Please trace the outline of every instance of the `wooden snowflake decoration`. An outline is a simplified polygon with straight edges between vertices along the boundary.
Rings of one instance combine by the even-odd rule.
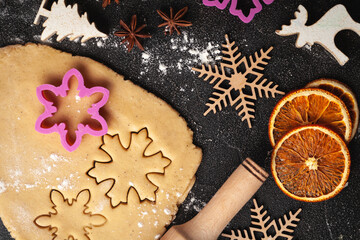
[[[245,56],[241,58],[241,54],[238,50],[238,47],[234,47],[235,42],[230,42],[227,34],[225,35],[226,43],[221,46],[225,49],[221,52],[225,55],[222,58],[223,62],[220,63],[220,69],[215,65],[214,70],[209,64],[207,68],[204,64],[201,69],[193,68],[191,69],[200,73],[198,77],[205,77],[204,81],[210,80],[210,84],[215,84],[213,95],[209,100],[210,102],[206,104],[208,108],[204,115],[206,115],[210,112],[216,113],[218,109],[220,111],[229,104],[232,106],[236,105],[235,109],[239,111],[238,114],[239,116],[243,115],[242,121],[247,121],[249,128],[251,128],[251,120],[254,116],[255,110],[250,106],[255,106],[253,101],[257,99],[257,94],[261,97],[265,94],[266,98],[268,98],[270,93],[273,98],[274,98],[276,94],[284,94],[284,92],[277,90],[278,85],[273,85],[273,82],[268,82],[261,72],[268,63],[267,61],[271,58],[269,54],[274,47],[270,47],[265,53],[262,48],[259,55],[256,51],[254,58],[250,56],[248,61]],[[244,72],[240,70],[245,69]]]
[[[254,207],[255,208],[251,209],[252,215],[251,213],[252,222],[251,220],[252,227],[250,227],[248,231],[244,230],[237,230],[237,234],[233,229],[230,234],[222,234],[221,236],[229,238],[231,240],[256,240],[255,234],[256,232],[261,234],[261,240],[274,240],[279,238],[284,239],[290,240],[294,237],[291,235],[297,225],[297,223],[301,220],[297,217],[301,210],[300,208],[294,215],[290,210],[289,215],[285,214],[283,218],[279,218],[278,222],[274,219],[270,222],[270,216],[267,216],[267,211],[263,210],[263,206],[258,207],[257,201],[253,198]],[[272,228],[276,232],[272,236],[269,232]]]

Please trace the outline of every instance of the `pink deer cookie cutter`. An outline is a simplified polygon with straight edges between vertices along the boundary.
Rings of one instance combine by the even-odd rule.
[[[106,121],[99,113],[100,108],[104,106],[108,100],[109,96],[109,90],[103,87],[98,86],[90,88],[85,88],[84,81],[82,74],[77,69],[73,68],[65,74],[62,80],[62,84],[58,87],[48,84],[41,85],[37,88],[36,93],[39,100],[45,107],[45,111],[40,115],[35,124],[35,130],[41,133],[46,134],[55,132],[59,133],[62,145],[67,151],[71,152],[78,148],[81,142],[83,135],[88,134],[95,136],[101,136],[106,134],[108,130],[108,126]],[[57,123],[48,128],[44,127],[43,123],[45,120],[54,116],[58,109],[53,105],[55,104],[44,96],[44,91],[50,91],[56,96],[66,97],[70,89],[69,85],[69,81],[72,76],[76,76],[78,83],[78,96],[81,98],[90,96],[96,93],[101,93],[102,97],[101,100],[91,105],[87,112],[91,117],[91,119],[96,120],[101,126],[101,130],[92,129],[89,125],[85,124],[79,123],[75,132],[76,137],[74,143],[71,145],[67,139],[68,130],[65,122]]]
[[[238,0],[224,0],[222,2],[219,0],[203,0],[203,4],[206,6],[214,6],[221,10],[225,9],[229,3],[231,1],[230,7],[229,10],[232,15],[237,16],[245,23],[248,23],[253,20],[254,16],[262,10],[262,5],[260,1],[261,0],[252,0],[253,4],[254,4],[255,8],[251,8],[249,13],[246,17],[241,9],[237,9]],[[274,0],[263,0],[264,3],[268,5],[272,3],[273,3]]]

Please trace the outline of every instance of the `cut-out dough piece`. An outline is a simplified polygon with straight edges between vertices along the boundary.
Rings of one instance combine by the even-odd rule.
[[[295,44],[297,48],[303,47],[306,43],[311,46],[315,43],[319,44],[332,54],[342,67],[349,60],[347,56],[338,49],[335,44],[334,39],[338,32],[345,30],[351,30],[355,32],[360,36],[360,23],[355,22],[351,17],[344,6],[339,4],[332,8],[320,18],[317,22],[310,26],[306,26],[308,15],[307,10],[300,4],[298,8],[299,10],[295,12],[295,19],[291,20],[290,25],[283,25],[281,30],[277,30],[276,33],[281,36],[287,36],[297,34],[298,36]]]
[[[107,219],[103,216],[99,214],[92,214],[88,209],[87,205],[91,198],[89,189],[85,189],[80,192],[75,199],[70,200],[66,198],[57,190],[52,190],[50,193],[50,199],[53,204],[52,209],[55,210],[47,214],[38,216],[33,222],[40,228],[47,228],[52,232],[53,239],[58,239],[60,240],[72,238],[72,239],[85,240],[89,240],[89,234],[88,230],[90,230],[94,227],[98,227],[102,226],[106,223]]]
[[[111,205],[115,207],[122,203],[127,203],[127,196],[130,188],[134,188],[138,193],[140,200],[146,200],[155,201],[156,198],[155,193],[157,191],[158,187],[149,180],[148,175],[149,174],[157,173],[164,174],[165,168],[170,164],[170,160],[164,157],[161,152],[149,156],[145,154],[146,149],[147,149],[153,140],[149,138],[147,129],[143,129],[138,132],[132,132],[130,139],[130,146],[124,147],[118,135],[107,135],[103,136],[103,143],[100,148],[100,149],[108,154],[112,161],[107,162],[101,162],[95,161],[94,166],[88,173],[89,176],[95,178],[98,183],[109,180],[113,181],[111,188],[107,194],[111,199]]]
[[[17,45],[0,48],[0,80],[1,90],[7,97],[1,99],[0,115],[2,120],[0,124],[0,218],[16,240],[40,240],[49,239],[49,232],[36,226],[33,221],[39,214],[48,213],[52,206],[49,200],[49,190],[58,189],[66,197],[75,198],[81,190],[88,189],[91,193],[91,201],[87,204],[94,214],[101,214],[109,220],[101,227],[92,228],[90,236],[91,240],[129,240],[133,239],[152,240],[163,233],[166,225],[170,223],[177,211],[177,207],[185,198],[194,181],[194,176],[202,157],[201,150],[193,144],[193,134],[184,120],[170,105],[99,63],[88,58],[73,56],[44,45],[28,44],[24,46]],[[65,72],[72,68],[78,69],[86,80],[87,87],[102,86],[110,90],[109,99],[100,112],[107,121],[109,136],[118,134],[124,147],[130,144],[130,132],[136,132],[146,126],[153,141],[145,151],[145,155],[152,155],[160,151],[172,162],[165,170],[165,174],[148,174],[149,180],[160,188],[156,191],[156,202],[140,201],[135,190],[131,189],[128,195],[128,203],[113,208],[105,194],[111,188],[111,180],[98,184],[85,173],[93,167],[94,160],[111,160],[105,152],[98,150],[102,143],[102,137],[84,135],[81,144],[75,152],[67,152],[60,143],[58,134],[42,134],[36,131],[34,127],[36,120],[45,109],[36,97],[36,88],[43,84],[60,85]]]

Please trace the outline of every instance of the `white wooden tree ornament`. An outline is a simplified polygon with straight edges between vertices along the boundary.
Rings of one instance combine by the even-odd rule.
[[[318,43],[331,53],[342,66],[350,59],[336,47],[334,40],[337,33],[343,30],[351,30],[355,32],[360,36],[360,23],[355,22],[351,17],[344,6],[339,4],[330,9],[327,13],[311,26],[306,26],[308,15],[307,10],[301,5],[299,5],[298,9],[295,13],[295,19],[291,20],[290,25],[283,25],[281,30],[276,31],[277,34],[283,36],[298,34],[297,40],[295,44],[298,48],[302,47],[306,44],[311,46],[315,43]]]
[[[64,0],[58,0],[58,3],[54,2],[52,6],[50,11],[44,8],[44,6],[47,0],[42,0],[39,10],[33,23],[39,25],[40,21],[40,16],[47,17],[47,20],[43,23],[44,29],[41,35],[41,40],[44,41],[48,39],[55,34],[59,35],[56,40],[60,42],[67,37],[72,41],[82,36],[81,42],[85,42],[91,38],[100,37],[107,37],[107,35],[97,30],[93,22],[90,24],[87,17],[87,13],[85,13],[80,17],[78,13],[78,7],[76,3],[73,7],[65,5]]]

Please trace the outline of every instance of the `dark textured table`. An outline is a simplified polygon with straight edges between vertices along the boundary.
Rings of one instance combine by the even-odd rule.
[[[56,42],[54,37],[44,43],[39,40],[43,27],[32,24],[40,4],[40,0],[0,0],[0,47],[29,42],[42,43],[73,54],[89,57],[100,62],[166,101],[176,109],[186,120],[189,126],[194,132],[194,142],[203,149],[203,159],[197,173],[197,180],[187,199],[181,207],[173,223],[178,224],[188,221],[205,205],[244,158],[250,157],[269,172],[271,148],[267,134],[267,123],[272,109],[281,96],[274,99],[260,98],[255,105],[256,113],[250,130],[233,108],[229,107],[220,112],[204,117],[205,105],[212,92],[211,85],[198,78],[189,67],[199,67],[203,61],[216,62],[225,34],[229,34],[230,40],[234,40],[244,55],[249,55],[263,48],[274,46],[271,59],[264,72],[267,79],[279,84],[279,89],[286,92],[303,87],[309,81],[323,77],[335,78],[349,85],[358,96],[360,92],[360,37],[350,31],[342,31],[335,38],[336,45],[351,59],[342,68],[330,54],[318,45],[297,49],[294,45],[296,37],[280,37],[273,32],[284,24],[288,24],[299,4],[304,5],[309,13],[308,25],[316,22],[325,12],[338,3],[343,3],[356,21],[360,22],[360,1],[349,1],[320,0],[316,1],[287,0],[275,0],[273,4],[264,6],[263,11],[255,16],[254,20],[248,24],[229,14],[228,10],[221,11],[213,7],[205,7],[200,0],[191,1],[145,0],[120,0],[120,5],[112,4],[105,9],[101,9],[101,2],[96,0],[66,1],[70,3],[79,2],[79,12],[87,11],[90,21],[95,21],[100,30],[111,35],[107,40],[93,39],[83,44],[66,40],[60,43]],[[359,131],[349,146],[352,159],[351,170],[347,187],[335,198],[319,203],[306,203],[293,200],[281,192],[271,176],[256,194],[255,198],[268,209],[269,214],[275,218],[281,217],[290,210],[295,211],[299,208],[304,209],[300,214],[301,221],[295,231],[295,239],[310,240],[332,239],[337,240],[360,239],[360,136]],[[132,14],[137,14],[139,23],[147,23],[146,29],[153,37],[142,42],[146,50],[145,54],[137,49],[130,53],[120,44],[121,40],[111,34],[119,29],[119,19],[129,22]],[[192,27],[183,30],[183,35],[164,36],[163,31],[156,26],[163,22],[156,12],[156,8],[168,12],[171,5],[177,10],[189,5],[189,10],[185,18],[193,23]],[[246,229],[250,224],[250,208],[253,202],[249,201],[223,231],[228,234],[231,229]],[[12,239],[2,223],[0,229],[0,240]],[[252,5],[250,0],[245,0],[238,4],[246,13]]]

